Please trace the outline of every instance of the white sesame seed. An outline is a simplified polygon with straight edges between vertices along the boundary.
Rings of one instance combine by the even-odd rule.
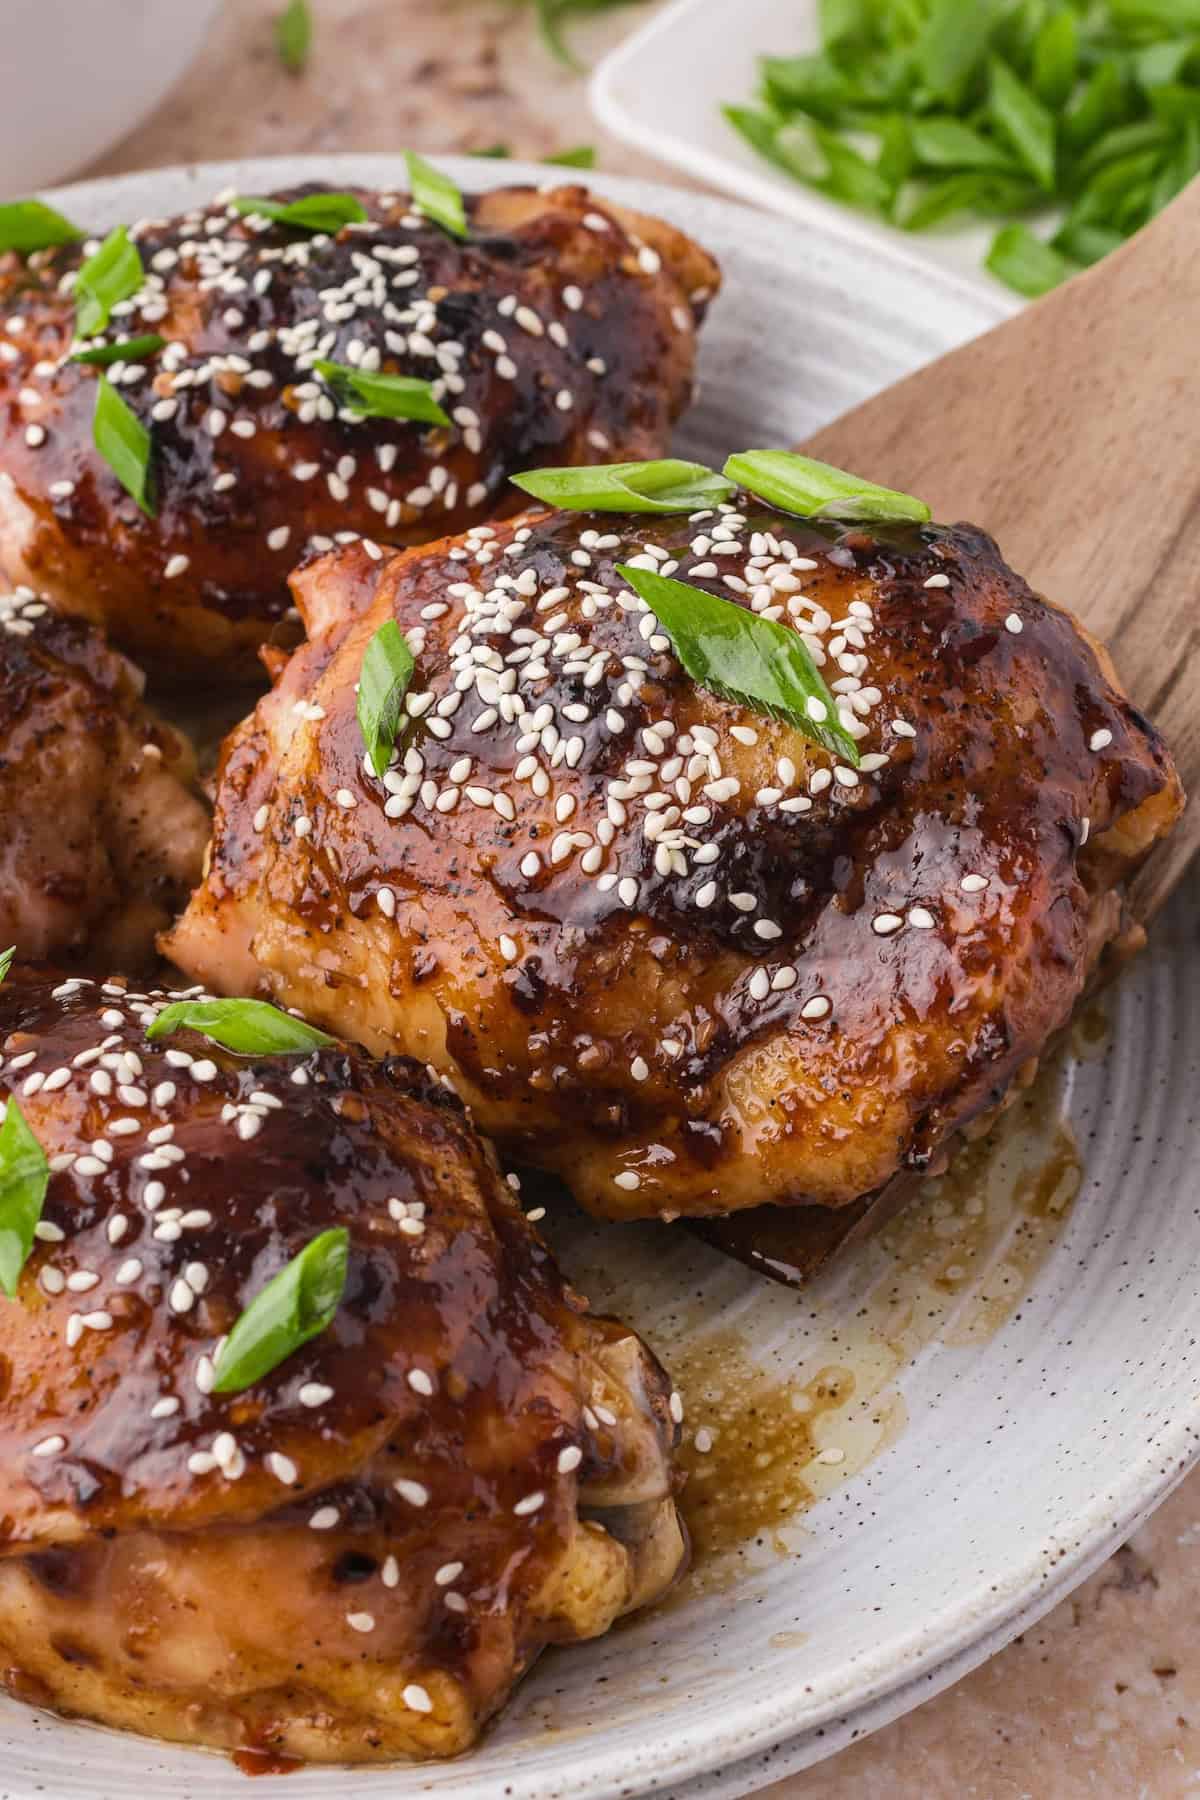
[[[628,1170],[620,1172],[614,1176],[614,1182],[618,1187],[628,1190],[634,1190],[640,1187],[640,1176],[636,1171]]]
[[[429,1498],[429,1491],[422,1483],[406,1478],[399,1478],[393,1484],[396,1493],[409,1504],[418,1508],[422,1508],[427,1505]]]
[[[309,1519],[309,1528],[315,1531],[326,1531],[332,1529],[338,1524],[340,1516],[339,1509],[335,1506],[327,1505],[317,1509]]]
[[[347,1622],[354,1631],[363,1634],[368,1634],[375,1629],[375,1619],[373,1615],[367,1612],[353,1612],[346,1615]]]
[[[879,935],[889,935],[900,929],[904,922],[901,916],[891,913],[885,912],[876,916],[872,922],[872,930]]]
[[[333,1389],[326,1385],[315,1382],[308,1382],[301,1387],[298,1394],[299,1403],[307,1408],[314,1409],[321,1406],[333,1397]]]
[[[936,922],[933,914],[923,907],[915,906],[908,911],[907,918],[909,925],[917,929],[929,930],[933,928]]]
[[[561,1451],[557,1459],[557,1469],[560,1474],[572,1473],[581,1463],[583,1459],[582,1450],[576,1446],[568,1446]]]
[[[52,1435],[41,1440],[33,1446],[31,1454],[40,1458],[48,1458],[59,1454],[67,1447],[67,1441],[62,1435]]]
[[[928,578],[923,585],[926,589],[946,588],[950,585],[949,576],[944,573],[936,573]]]
[[[1089,749],[1094,752],[1100,752],[1113,743],[1113,735],[1110,729],[1102,728],[1093,732],[1089,740]]]
[[[513,1512],[515,1516],[528,1516],[538,1511],[545,1503],[545,1493],[538,1491],[528,1495],[514,1505]]]
[[[426,1371],[416,1368],[409,1370],[407,1377],[408,1383],[414,1391],[426,1397],[431,1397],[434,1392],[434,1385],[432,1379]]]
[[[1009,613],[1006,617],[1004,622],[1006,630],[1015,635],[1019,635],[1023,629],[1023,623],[1020,617],[1015,613]]]
[[[974,893],[982,891],[988,887],[988,877],[975,873],[969,873],[962,877],[959,885],[962,890],[969,893]]]
[[[298,1470],[296,1465],[291,1459],[279,1452],[270,1452],[265,1459],[267,1468],[282,1485],[294,1486],[298,1480]]]
[[[418,1683],[408,1683],[402,1691],[402,1698],[406,1707],[410,1710],[424,1714],[433,1713],[433,1703],[426,1689]]]

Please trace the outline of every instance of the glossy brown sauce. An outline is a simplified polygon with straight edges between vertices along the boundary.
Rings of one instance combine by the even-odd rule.
[[[943,1177],[929,1181],[906,1211],[806,1290],[786,1290],[697,1249],[698,1268],[683,1270],[686,1293],[666,1311],[663,1296],[677,1290],[676,1270],[647,1274],[645,1247],[631,1246],[629,1263],[590,1266],[587,1245],[577,1255],[575,1272],[597,1301],[613,1306],[645,1330],[669,1366],[685,1404],[685,1430],[679,1460],[687,1479],[680,1501],[693,1541],[693,1568],[664,1604],[672,1609],[797,1549],[807,1508],[873,1461],[901,1433],[908,1417],[896,1377],[933,1338],[953,1347],[978,1346],[996,1333],[1018,1308],[1058,1238],[1082,1182],[1082,1159],[1064,1115],[1069,1064],[1063,1055],[1051,1060],[985,1139],[960,1147]],[[706,1331],[704,1320],[733,1311],[738,1320]]]

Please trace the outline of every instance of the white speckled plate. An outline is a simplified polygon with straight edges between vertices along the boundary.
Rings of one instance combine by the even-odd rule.
[[[834,1364],[853,1375],[856,1393],[818,1421],[805,1479],[823,1498],[765,1547],[749,1547],[720,1582],[689,1586],[669,1607],[595,1644],[545,1658],[476,1755],[435,1769],[307,1772],[288,1778],[287,1800],[331,1800],[352,1790],[364,1799],[605,1800],[654,1792],[685,1800],[729,1800],[825,1755],[938,1690],[1017,1633],[1093,1567],[1178,1480],[1196,1454],[1200,1414],[1200,1123],[1200,950],[1195,879],[1155,928],[1151,947],[1108,999],[1109,1045],[1066,1063],[1045,1090],[1028,1133],[1010,1129],[984,1187],[934,1196],[886,1239],[800,1297],[764,1283],[674,1229],[566,1226],[554,1234],[595,1298],[626,1311],[685,1372],[706,1332],[726,1332],[740,1362],[804,1384]],[[809,229],[667,188],[597,179],[596,187],[677,221],[719,253],[728,285],[704,336],[702,398],[680,434],[681,448],[712,460],[747,442],[792,442],[849,404],[997,320],[1004,303],[831,226]],[[0,1800],[231,1800],[248,1790],[227,1761],[74,1726],[4,1701],[0,1706]],[[358,156],[175,170],[68,188],[54,198],[70,216],[98,225],[172,210],[231,183],[255,193],[298,178],[387,185],[401,179],[396,157]],[[1083,1190],[1056,1227],[1032,1219],[1021,1199],[1064,1126],[1084,1152]],[[448,166],[465,187],[491,185],[511,173],[507,166],[465,160]]]

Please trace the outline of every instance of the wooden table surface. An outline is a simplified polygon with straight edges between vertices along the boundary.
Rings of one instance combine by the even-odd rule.
[[[824,1764],[769,1788],[762,1800],[1163,1800],[1200,1795],[1200,1631],[1195,1584],[1200,1568],[1200,1478],[1198,1471],[1103,1569],[1029,1633],[949,1691]],[[482,0],[312,0],[317,35],[310,70],[298,80],[283,73],[273,53],[270,22],[283,0],[230,0],[194,69],[156,115],[87,173],[106,174],[189,160],[301,151],[417,148],[461,152],[503,143],[514,156],[534,156],[590,141],[605,170],[678,178],[607,138],[589,119],[583,82],[549,58],[532,28],[527,8]],[[592,58],[644,16],[646,8],[634,6],[588,24],[571,39],[582,57]]]

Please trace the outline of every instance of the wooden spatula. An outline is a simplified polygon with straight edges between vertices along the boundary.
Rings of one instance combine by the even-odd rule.
[[[1200,797],[1200,185],[1198,179],[1127,245],[1005,323],[841,416],[803,446],[807,453],[923,498],[943,521],[970,520],[992,533],[1009,563],[1037,589],[1075,613],[1110,649],[1131,699],[1164,731],[1188,790]],[[1141,872],[1132,899],[1139,917],[1150,917],[1200,845],[1200,799]]]
[[[1200,179],[1126,246],[1015,317],[844,415],[801,446],[808,454],[923,498],[943,521],[970,520],[992,533],[1009,563],[1037,589],[1070,609],[1109,647],[1132,700],[1165,732],[1188,790],[1200,796]],[[893,1183],[875,1200],[838,1210],[762,1208],[707,1224],[702,1233],[722,1249],[779,1280],[805,1281],[833,1255],[887,1222],[913,1186]],[[1143,868],[1130,898],[1138,916],[1149,918],[1200,846],[1200,798]]]

